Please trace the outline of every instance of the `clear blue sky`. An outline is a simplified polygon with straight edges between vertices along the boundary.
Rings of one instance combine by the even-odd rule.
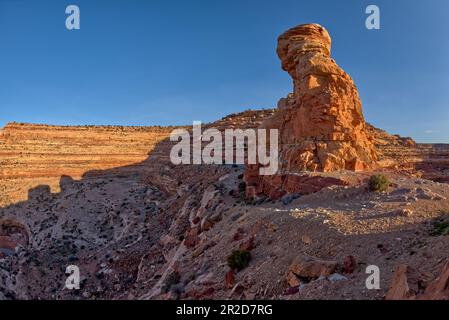
[[[0,127],[10,121],[57,124],[101,124],[146,125],[191,124],[193,120],[210,121],[244,109],[274,107],[280,98],[290,92],[292,85],[289,76],[280,69],[280,63],[275,52],[277,36],[287,29],[299,24],[313,22],[320,23],[328,29],[333,39],[333,57],[354,79],[360,91],[366,120],[390,132],[413,137],[422,142],[449,142],[449,1],[381,0],[320,0],[178,0],[74,0],[70,1],[50,0],[0,0]],[[68,31],[65,27],[65,7],[76,3],[81,9],[81,31]],[[365,9],[368,4],[377,4],[381,10],[381,31],[370,31],[365,28]]]

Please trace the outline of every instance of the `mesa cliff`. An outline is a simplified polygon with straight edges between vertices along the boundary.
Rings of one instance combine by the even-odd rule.
[[[0,180],[12,182],[0,186],[0,204],[14,202],[27,199],[27,191],[41,184],[48,184],[53,191],[59,191],[59,180],[61,176],[69,176],[77,180],[89,171],[92,175],[94,170],[104,170],[138,163],[143,161],[159,142],[167,138],[173,129],[169,127],[132,127],[110,126],[58,126],[16,123],[10,123],[0,130]]]
[[[173,128],[153,127],[88,126],[57,126],[14,123],[9,123],[0,132],[0,152],[1,166],[0,179],[44,177],[67,175],[74,177],[81,177],[83,173],[93,169],[107,169],[126,165],[144,160],[157,143],[168,137]]]
[[[0,182],[0,206],[28,199],[28,190],[43,184],[50,186],[52,192],[58,192],[60,188],[60,177],[67,176],[78,180],[87,174],[91,177],[95,175],[114,175],[114,168],[120,168],[121,175],[127,169],[133,173],[148,170],[148,166],[145,162],[151,153],[152,158],[159,157],[162,161],[169,158],[171,143],[167,141],[172,131],[178,127],[170,126],[166,127],[154,126],[141,127],[113,126],[64,126],[18,123],[8,123],[0,132]],[[249,111],[233,114],[209,125],[223,131],[227,128],[254,128],[260,126],[261,122],[273,114],[272,110]]]

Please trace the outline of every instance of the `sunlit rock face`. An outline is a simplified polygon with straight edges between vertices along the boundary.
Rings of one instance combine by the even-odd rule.
[[[279,37],[278,44],[278,55],[282,62],[283,69],[289,73],[293,79],[294,85],[294,92],[288,98],[281,100],[277,117],[280,121],[281,140],[283,160],[287,161],[285,169],[294,171],[303,170],[313,171],[362,170],[374,163],[376,156],[372,140],[368,135],[358,92],[350,76],[343,71],[330,56],[331,46],[331,40],[327,31],[321,26],[314,24],[307,24],[291,29]],[[274,123],[269,120],[267,124]]]
[[[316,24],[306,24],[290,29],[279,37],[277,52],[282,64],[282,68],[293,78],[293,93],[279,101],[277,112],[262,125],[263,129],[279,129],[280,159],[280,176],[285,177],[291,174],[307,172],[330,172],[346,170],[357,171],[369,169],[376,163],[377,157],[372,137],[368,133],[366,124],[362,112],[362,107],[358,92],[352,79],[336,63],[331,57],[331,39],[325,28]],[[273,177],[258,177],[256,167],[249,166],[246,175],[248,184],[255,186],[260,191],[275,182],[276,188],[283,185],[285,178]]]

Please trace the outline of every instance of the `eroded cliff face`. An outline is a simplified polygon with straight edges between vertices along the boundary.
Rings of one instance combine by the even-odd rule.
[[[174,166],[168,157],[173,143],[161,136],[147,142],[143,136],[170,130],[164,128],[62,128],[35,126],[43,132],[34,135],[30,125],[15,125],[16,129],[3,136],[1,150],[15,150],[17,164],[9,167],[19,172],[22,168],[27,174],[46,166],[49,173],[54,159],[64,160],[64,174],[89,163],[95,171],[89,171],[80,179],[42,175],[0,179],[0,189],[15,190],[23,189],[26,201],[13,200],[11,205],[0,204],[0,299],[274,299],[379,299],[385,295],[393,275],[388,271],[382,279],[382,291],[360,290],[360,284],[366,280],[364,266],[375,261],[382,270],[393,270],[397,263],[406,263],[437,275],[440,269],[434,262],[447,257],[448,237],[427,237],[429,220],[439,216],[440,211],[449,208],[449,186],[418,178],[418,168],[407,172],[403,168],[418,166],[427,158],[429,164],[443,164],[448,159],[449,147],[416,145],[411,139],[394,136],[370,126],[379,155],[379,160],[387,166],[392,185],[388,192],[381,194],[367,193],[363,180],[371,173],[361,172],[320,173],[322,180],[289,180],[288,188],[302,187],[310,193],[322,189],[318,193],[274,202],[264,197],[247,202],[242,189],[243,166],[202,165]],[[350,255],[357,262],[351,274],[345,274],[346,280],[334,281],[335,276],[319,280],[288,277],[296,259],[303,254],[338,262],[340,268]],[[207,126],[222,130],[228,128],[257,128],[274,114],[270,109],[231,115]],[[101,170],[102,162],[77,162],[74,154],[87,160],[105,152],[105,147],[112,156],[129,161],[126,155],[136,150],[145,160],[122,166]],[[227,257],[236,248],[250,249],[253,259],[245,270],[233,274],[226,265]],[[66,266],[79,265],[84,280],[80,292],[64,290]],[[339,180],[349,176],[361,180],[356,186],[322,188],[326,176]],[[11,164],[14,158],[3,152],[0,161]],[[417,240],[418,232],[427,245],[423,248]],[[50,190],[49,182],[56,183],[60,191]],[[139,143],[148,143],[149,149],[144,152]],[[36,185],[29,190],[24,187],[32,183]],[[303,271],[293,268],[300,277]],[[64,145],[72,151],[65,153]]]
[[[131,164],[144,160],[157,143],[168,137],[173,128],[151,127],[85,126],[58,126],[12,123],[1,130],[0,141],[0,157],[1,163],[0,178],[18,178],[45,177],[67,175],[74,177],[79,177],[86,172],[93,169],[106,169]]]
[[[363,170],[373,165],[377,158],[372,139],[366,129],[366,125],[362,112],[362,107],[356,87],[349,75],[344,72],[330,56],[331,46],[331,40],[327,31],[321,26],[313,24],[299,26],[289,30],[279,37],[277,53],[282,62],[282,68],[289,73],[293,80],[294,86],[294,91],[292,95],[280,101],[278,113],[274,119],[268,120],[265,126],[270,127],[278,127],[281,132],[281,159],[285,161],[283,169],[289,172],[314,171]]]
[[[449,183],[449,144],[426,144],[416,143],[411,137],[402,137],[398,135],[392,135],[369,124],[367,127],[374,140],[375,146],[378,153],[378,163],[380,167],[387,170],[391,170],[409,175],[443,183]]]
[[[272,177],[258,177],[256,166],[250,166],[247,171],[246,180],[250,187],[255,187],[252,193],[264,193],[276,197],[283,194],[293,175],[309,172],[332,172],[345,170],[358,171],[369,169],[375,165],[377,156],[373,141],[367,129],[363,115],[361,102],[354,81],[336,63],[331,57],[331,39],[326,29],[316,24],[306,24],[290,29],[279,37],[277,52],[282,64],[282,68],[289,73],[293,80],[293,93],[279,101],[277,112],[261,126],[267,129],[278,129],[280,134],[280,173]],[[301,183],[296,176],[294,184]],[[289,191],[305,192],[299,189]],[[324,184],[320,180],[319,185]]]
[[[59,298],[74,296],[69,290],[62,290],[65,274],[54,270],[64,270],[69,263],[79,265],[89,284],[83,287],[83,298],[109,297],[114,298],[151,297],[165,294],[161,286],[172,273],[180,271],[179,260],[186,257],[180,253],[191,252],[204,244],[201,240],[205,233],[222,220],[225,213],[239,198],[238,186],[241,181],[243,167],[214,165],[176,166],[171,163],[169,155],[174,143],[167,138],[172,128],[82,127],[62,127],[14,124],[2,131],[2,150],[14,150],[15,158],[6,152],[0,153],[0,160],[7,164],[13,174],[0,178],[0,190],[8,190],[9,201],[0,203],[0,298],[31,299],[40,297]],[[263,120],[272,115],[272,110],[245,112],[228,116],[208,126],[222,130],[228,128],[257,128]],[[103,160],[109,159],[105,152],[125,164],[111,169],[108,162],[87,161],[100,153]],[[59,171],[51,172],[55,159],[62,161]],[[192,282],[191,296],[199,294],[194,292],[202,286]],[[113,271],[109,264],[114,264],[119,272]],[[74,179],[79,171],[83,176],[79,179]],[[43,168],[39,175],[31,174]],[[87,162],[76,162],[80,157]],[[130,159],[128,153],[136,157]]]
[[[139,163],[145,160],[156,145],[168,137],[173,128],[153,127],[86,126],[55,126],[30,124],[10,123],[0,130],[0,180],[11,182],[0,184],[0,204],[15,202],[26,199],[28,195],[28,190],[42,184],[49,185],[54,193],[60,190],[60,176],[69,176],[75,179],[80,179],[87,171],[93,174],[92,170],[105,170]]]

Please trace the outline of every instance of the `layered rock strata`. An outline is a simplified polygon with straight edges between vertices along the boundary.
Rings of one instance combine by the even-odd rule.
[[[336,63],[331,57],[331,39],[328,33],[322,26],[315,24],[306,24],[290,29],[279,37],[277,52],[282,63],[282,67],[293,79],[293,93],[279,101],[277,112],[263,124],[262,129],[279,129],[280,159],[280,169],[279,176],[269,177],[259,177],[256,166],[249,166],[246,175],[247,184],[256,188],[256,193],[268,193],[272,196],[283,193],[283,186],[289,179],[289,175],[307,172],[330,172],[346,170],[357,171],[372,168],[377,159],[377,154],[362,113],[362,106],[354,81]]]

